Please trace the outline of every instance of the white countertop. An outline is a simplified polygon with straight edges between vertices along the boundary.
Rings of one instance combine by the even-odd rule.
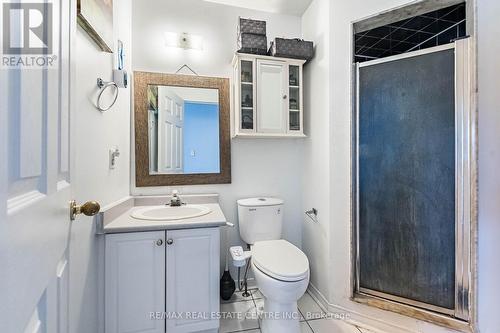
[[[112,233],[135,232],[160,230],[183,229],[218,227],[226,225],[227,221],[218,203],[213,201],[205,203],[199,202],[196,203],[210,208],[211,212],[205,215],[197,217],[185,219],[164,221],[158,221],[142,220],[134,218],[131,215],[134,211],[148,206],[149,207],[157,205],[158,197],[151,197],[151,199],[156,199],[156,201],[143,198],[136,198],[135,203],[145,203],[145,199],[149,204],[138,206],[124,207],[122,203],[116,204],[123,207],[119,214],[115,214],[109,219],[103,218],[102,228],[99,233],[107,234]]]

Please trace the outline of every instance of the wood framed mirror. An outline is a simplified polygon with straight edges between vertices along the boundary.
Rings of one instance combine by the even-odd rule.
[[[224,184],[231,183],[230,105],[229,79],[223,78],[143,72],[135,71],[134,76],[135,156],[136,187],[214,184]]]

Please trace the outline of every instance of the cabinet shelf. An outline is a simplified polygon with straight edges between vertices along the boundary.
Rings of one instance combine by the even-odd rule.
[[[288,133],[281,134],[263,133],[239,133],[234,136],[236,138],[245,138],[243,139],[251,138],[272,139],[276,139],[297,138],[307,138],[307,135],[304,134],[297,130],[298,131],[292,131]]]

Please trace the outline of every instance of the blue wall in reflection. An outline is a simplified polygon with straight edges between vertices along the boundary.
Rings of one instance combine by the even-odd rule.
[[[219,143],[219,108],[217,104],[186,102],[184,108],[184,173],[220,173]]]

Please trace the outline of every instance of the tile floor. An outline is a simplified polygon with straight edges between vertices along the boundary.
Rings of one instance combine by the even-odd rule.
[[[258,317],[263,308],[264,298],[258,289],[251,289],[251,297],[243,297],[241,292],[236,292],[229,301],[221,301],[221,311],[222,315],[219,332],[224,333],[242,332],[245,333],[260,333],[260,325]],[[307,293],[298,301],[298,306],[300,314],[300,318],[301,333],[363,333],[367,332],[338,319],[328,319],[320,305]]]

